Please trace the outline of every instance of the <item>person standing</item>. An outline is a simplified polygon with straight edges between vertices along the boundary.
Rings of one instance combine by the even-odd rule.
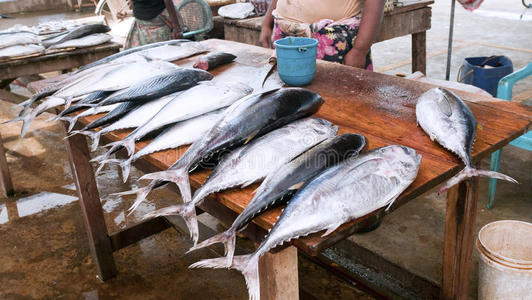
[[[355,67],[373,70],[371,55],[371,46],[375,39],[382,19],[385,0],[330,0],[326,1],[318,0],[273,0],[263,20],[260,39],[261,44],[265,47],[272,47],[272,41],[288,36],[296,36],[311,37],[319,40],[317,58],[329,61],[336,62]]]
[[[132,0],[133,11],[133,15],[135,19],[129,32],[124,46],[126,49],[147,44],[174,39],[182,38],[182,33],[179,24],[175,7],[172,0]]]

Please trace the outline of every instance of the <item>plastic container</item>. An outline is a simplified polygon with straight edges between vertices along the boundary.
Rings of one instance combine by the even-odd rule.
[[[504,56],[493,56],[489,57],[470,57],[465,59],[459,71],[457,81],[460,82],[473,85],[482,89],[488,92],[493,96],[496,97],[498,84],[499,80],[503,77],[513,72],[513,65],[511,60]]]
[[[479,268],[478,299],[532,299],[532,224],[526,222],[510,220],[505,220],[490,223],[484,226],[479,232],[477,243],[477,249],[480,255]]]
[[[287,85],[294,86],[303,86],[309,84],[314,77],[316,70],[316,60],[318,40],[310,38],[298,37],[287,37],[275,41],[274,43],[276,50],[278,70],[280,77]]]

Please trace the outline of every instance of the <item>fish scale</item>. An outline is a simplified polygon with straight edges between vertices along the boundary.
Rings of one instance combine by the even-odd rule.
[[[195,206],[200,205],[208,195],[230,188],[238,186],[242,188],[263,179],[283,165],[318,143],[335,135],[338,128],[328,121],[321,119],[306,118],[294,122],[272,131],[251,142],[231,152],[223,158],[205,182],[196,192],[191,201],[181,205],[168,207],[148,214],[143,218],[153,218],[161,215],[178,214],[184,218],[188,226],[195,245],[199,236]]]

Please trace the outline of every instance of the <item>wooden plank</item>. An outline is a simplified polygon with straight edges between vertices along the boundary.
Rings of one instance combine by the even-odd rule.
[[[84,136],[79,135],[75,135],[64,140],[65,142],[73,175],[75,180],[86,230],[88,235],[90,249],[96,265],[99,278],[104,281],[117,275],[117,271],[114,260],[112,247],[105,222],[102,208],[96,182],[92,168],[89,162],[90,158],[89,150]],[[68,124],[62,121],[64,130],[66,137]]]
[[[1,89],[0,90],[0,100],[1,100],[15,104],[17,104],[27,100],[27,98],[23,96]]]
[[[426,31],[421,32],[412,34],[412,73],[419,71],[426,75]]]
[[[260,294],[260,298],[266,300],[295,300],[299,299],[298,268],[298,258],[297,249],[292,246],[275,253],[267,253],[262,256],[259,261]]]
[[[3,79],[15,78],[29,75],[45,73],[53,71],[57,71],[74,68],[100,59],[118,52],[121,45],[117,43],[107,43],[107,44],[75,50],[73,51],[56,53],[23,59],[0,63],[0,69],[4,71],[0,73],[0,80]]]
[[[7,162],[6,156],[5,155],[5,151],[1,135],[0,137],[0,183],[3,195],[6,197],[10,197],[14,194],[14,190],[9,169]]]
[[[397,6],[391,11],[385,14],[386,15],[390,15],[399,14],[417,9],[426,7],[429,5],[435,4],[433,0],[404,0],[400,1],[401,6]]]
[[[135,225],[115,233],[110,236],[112,251],[117,251],[121,249],[137,242],[143,239],[152,235],[160,232],[170,227],[170,225],[164,217],[158,217]]]
[[[447,203],[445,225],[445,232],[443,256],[443,270],[441,296],[442,299],[468,299],[469,274],[471,263],[471,258],[474,239],[476,212],[476,207],[478,200],[478,189],[479,179],[476,177],[463,182],[451,188],[447,194]]]

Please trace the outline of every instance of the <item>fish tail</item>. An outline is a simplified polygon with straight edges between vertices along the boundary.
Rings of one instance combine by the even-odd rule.
[[[2,122],[1,124],[6,124],[15,122],[19,121],[23,121],[24,116],[20,116],[13,118],[13,119]]]
[[[36,99],[36,97],[34,96],[22,102],[15,105],[15,107],[22,107],[22,110],[20,111],[18,116],[21,117],[25,115],[29,109],[31,105]]]
[[[30,128],[30,126],[36,117],[36,115],[33,110],[31,113],[22,117],[21,119],[23,122],[20,138],[22,139]]]
[[[498,172],[488,170],[478,169],[473,168],[468,166],[466,166],[463,170],[447,181],[441,188],[437,194],[440,195],[451,187],[468,178],[478,176],[482,176],[494,178],[503,180],[508,181],[514,183],[518,183],[518,181],[508,176]]]
[[[245,278],[246,283],[248,290],[249,295],[249,299],[256,300],[260,299],[260,285],[258,268],[259,266],[259,256],[252,254],[247,255],[235,256],[231,265],[227,265],[227,261],[225,257],[210,259],[202,260],[191,265],[189,268],[230,268],[235,269],[241,272]]]
[[[186,253],[199,249],[218,243],[223,243],[224,245],[227,262],[228,265],[231,265],[233,260],[235,250],[236,238],[236,232],[231,229],[226,231],[218,234],[190,248]]]
[[[72,96],[68,96],[65,100],[65,108],[69,108],[71,106],[73,99],[73,97]]]
[[[191,202],[191,193],[188,172],[186,168],[182,169],[170,169],[166,171],[156,172],[145,175],[140,178],[140,180],[148,179],[174,182],[178,186],[182,196],[183,202]]]
[[[75,135],[80,134],[85,134],[85,131],[79,130],[75,130],[71,132],[69,132],[70,134],[63,138],[66,139],[67,139]]]
[[[63,121],[67,122],[69,123],[68,127],[67,132],[71,132],[77,122],[78,118],[77,114],[76,116],[71,117],[65,116],[60,117],[60,120]]]
[[[108,159],[109,155],[108,153],[109,152],[105,153],[96,157],[94,157],[94,158],[89,161],[91,162],[100,162],[104,160]]]
[[[86,131],[86,135],[91,139],[91,151],[93,152],[97,150],[99,144],[100,136],[101,138],[101,133],[100,131],[96,132],[90,131]]]
[[[126,182],[129,176],[131,167],[131,164],[133,160],[133,156],[132,156],[127,159],[123,160],[122,160],[118,162],[121,169],[122,178],[124,183]]]
[[[117,196],[122,196],[127,195],[136,194],[136,199],[132,206],[129,208],[129,212],[128,215],[129,215],[135,211],[138,207],[146,198],[150,191],[154,188],[155,184],[153,182],[148,185],[141,188],[135,189],[129,191],[117,193],[112,194],[112,195]]]
[[[199,237],[199,233],[197,217],[195,211],[195,207],[192,202],[188,202],[183,204],[170,206],[165,208],[154,211],[147,214],[141,219],[145,220],[161,216],[174,215],[178,215],[182,217],[185,221],[191,237],[196,246]]]

